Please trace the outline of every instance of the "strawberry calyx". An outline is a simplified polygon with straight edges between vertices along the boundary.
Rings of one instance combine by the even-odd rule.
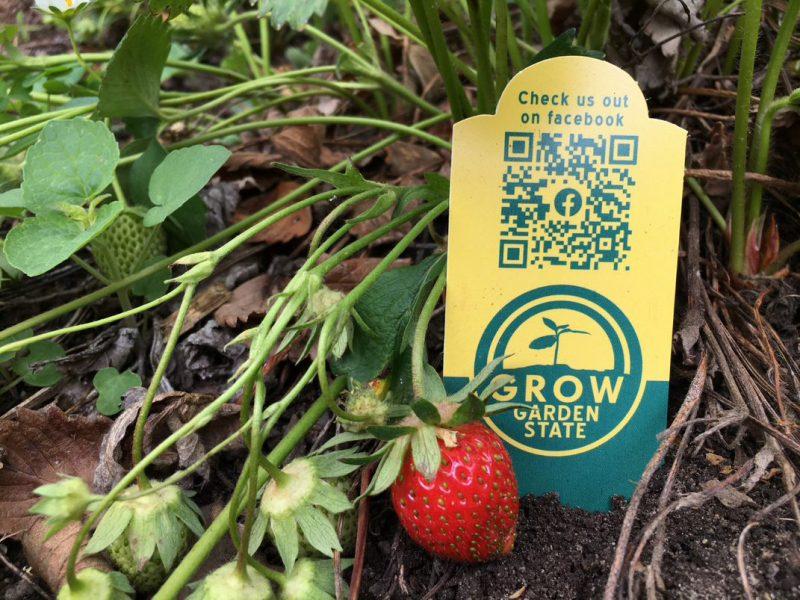
[[[331,596],[323,591],[318,584],[319,573],[314,562],[307,559],[302,559],[297,562],[294,567],[288,575],[282,591],[282,600],[330,600]]]
[[[325,479],[335,479],[348,474],[358,468],[358,464],[348,464],[342,461],[356,456],[350,449],[295,459],[282,469],[265,464],[272,477],[264,489],[250,540],[250,549],[255,550],[261,543],[268,530],[287,570],[292,571],[299,554],[301,535],[307,544],[323,555],[332,557],[334,551],[343,551],[331,517],[352,509],[353,505],[347,494]]]
[[[199,518],[200,510],[177,485],[160,486],[156,485],[150,490],[142,493],[136,485],[126,491],[126,497],[115,502],[104,514],[85,549],[85,554],[92,554],[107,550],[112,561],[128,578],[139,592],[151,591],[158,588],[177,559],[187,550],[190,532],[199,537],[204,532]]]
[[[76,574],[76,583],[71,586],[66,584],[58,591],[57,600],[130,600],[135,592],[124,575],[118,572],[107,572],[94,568],[88,568],[80,571]]]
[[[251,565],[247,565],[242,573],[237,568],[237,563],[233,561],[221,566],[205,577],[186,600],[270,600],[275,597],[269,580]]]

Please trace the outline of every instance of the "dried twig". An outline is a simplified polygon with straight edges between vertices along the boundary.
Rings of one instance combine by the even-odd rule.
[[[701,398],[705,383],[708,363],[707,356],[703,354],[694,377],[681,407],[673,420],[673,432],[663,439],[657,451],[648,463],[640,480],[633,494],[628,508],[625,515],[616,547],[614,558],[604,592],[604,600],[613,600],[616,592],[634,522],[642,499],[652,477],[659,467],[670,447],[675,443],[678,433],[677,427],[686,421]]]

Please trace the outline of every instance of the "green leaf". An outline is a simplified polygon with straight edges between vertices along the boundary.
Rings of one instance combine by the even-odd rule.
[[[355,224],[378,217],[383,214],[395,205],[398,199],[397,193],[393,190],[389,190],[379,196],[375,202],[370,208],[354,218],[348,220],[348,223]]]
[[[315,508],[305,506],[296,511],[296,518],[305,539],[310,545],[326,556],[332,557],[334,550],[342,551],[342,548],[331,520]]]
[[[0,194],[0,217],[6,217],[17,218],[22,216],[24,212],[24,205],[22,189],[18,187],[17,189],[13,189]]]
[[[495,359],[488,364],[466,385],[458,391],[447,398],[448,401],[457,403],[463,401],[471,394],[476,391],[479,386],[492,374],[508,355],[504,355]]]
[[[602,59],[604,55],[602,52],[587,49],[581,46],[575,44],[576,34],[576,30],[573,28],[564,32],[556,38],[536,54],[530,62],[532,64],[548,59],[561,56],[584,56],[592,58]]]
[[[494,403],[485,407],[485,415],[492,415],[501,413],[513,409],[518,409],[531,410],[531,405],[529,404],[512,402],[504,402],[500,403]]]
[[[266,0],[264,7],[265,11],[269,13],[272,24],[277,29],[288,23],[292,29],[301,29],[315,14],[321,16],[324,12],[328,4],[328,0]]]
[[[105,549],[118,538],[126,529],[132,518],[132,511],[117,504],[113,504],[103,516],[92,537],[84,549],[84,553],[88,555],[97,553]]]
[[[122,398],[127,391],[134,387],[141,386],[142,382],[140,376],[128,370],[121,373],[114,367],[107,367],[97,372],[93,379],[93,385],[97,389],[99,396],[97,402],[97,410],[102,414],[108,416],[112,416],[118,413],[121,409]]]
[[[404,437],[399,439],[391,444],[391,449],[384,459],[380,463],[372,482],[372,486],[371,495],[376,495],[381,493],[389,487],[390,487],[400,473],[410,440],[410,437]]]
[[[413,403],[411,407],[413,411],[420,420],[429,425],[438,425],[441,421],[441,416],[436,406],[429,401],[424,399],[420,399]]]
[[[62,374],[54,364],[49,364],[33,372],[31,367],[34,363],[53,360],[64,357],[66,353],[59,344],[49,341],[39,341],[28,346],[28,352],[22,356],[16,357],[13,364],[13,371],[29,385],[39,387],[47,387],[55,384],[62,378]]]
[[[33,335],[33,329],[27,329],[9,337],[0,342],[0,347],[25,339]],[[0,363],[3,363],[13,358],[20,350],[10,352],[0,353]]]
[[[306,168],[275,162],[273,166],[293,175],[299,176],[308,179],[318,179],[323,182],[327,183],[338,189],[347,188],[356,188],[360,191],[371,189],[382,186],[380,184],[366,180],[356,168],[349,162],[344,173],[339,173],[324,169],[318,169]]]
[[[36,142],[28,152],[24,168],[22,189],[24,206],[32,212],[39,214],[57,212],[60,204],[83,205],[110,185],[119,159],[119,148],[113,135],[103,123],[81,119],[52,121],[45,126]]]
[[[164,223],[165,231],[168,238],[169,253],[175,253],[186,248],[207,239],[206,224],[207,207],[199,195],[194,195],[171,215]]]
[[[207,146],[197,145],[169,153],[153,172],[149,185],[149,197],[155,206],[148,211],[144,218],[144,226],[149,227],[159,224],[202,189],[211,178],[227,160],[231,152],[221,146]]]
[[[95,214],[96,218],[93,224],[85,229],[77,222],[60,213],[50,213],[24,220],[10,231],[6,238],[3,250],[10,264],[31,277],[44,273],[66,260],[109,226],[123,210],[123,203],[116,201],[100,207]]]
[[[437,371],[429,364],[425,362],[424,369],[424,380],[423,380],[425,399],[435,404],[445,401],[447,394],[442,380]]]
[[[248,542],[248,552],[252,555],[258,550],[262,543],[266,532],[267,524],[267,520],[263,513],[259,510],[257,511]]]
[[[176,517],[168,511],[160,511],[154,514],[157,516],[155,524],[158,532],[156,539],[156,544],[159,556],[166,571],[170,572],[174,562],[181,548],[183,540],[182,538],[183,528],[178,522]]]
[[[315,454],[319,454],[330,448],[344,443],[360,441],[373,438],[370,434],[365,432],[342,432],[332,437],[313,453]]]
[[[319,506],[333,514],[337,514],[352,509],[353,505],[350,501],[345,493],[324,481],[317,483],[310,498],[310,502],[315,505]]]
[[[357,465],[348,464],[341,461],[344,459],[361,455],[355,449],[347,449],[314,456],[309,458],[313,463],[320,477],[327,478],[336,478],[341,477],[350,473],[357,469]]]
[[[535,339],[530,343],[529,347],[532,349],[545,349],[554,346],[557,340],[556,335],[547,335]]]
[[[514,382],[514,377],[507,374],[500,374],[492,379],[492,380],[479,394],[480,399],[484,401],[504,386]]]
[[[99,90],[98,112],[105,117],[142,117],[159,115],[160,77],[170,50],[170,28],[160,17],[144,13],[139,16],[118,45],[108,65]]]
[[[415,316],[418,312],[430,287],[444,265],[440,254],[429,258],[414,266],[390,270],[382,274],[357,302],[355,308],[370,330],[366,331],[361,327],[355,327],[351,350],[333,363],[335,371],[363,382],[373,380],[385,369],[389,362],[403,351],[406,343],[406,331],[412,324]]]
[[[377,439],[383,441],[390,441],[402,436],[410,434],[415,431],[415,427],[399,426],[371,426],[367,428],[367,432],[369,433]]]
[[[485,405],[483,401],[473,394],[470,394],[461,404],[446,425],[453,427],[457,427],[461,425],[479,420],[485,414]]]
[[[438,443],[435,428],[430,426],[425,426],[418,429],[411,437],[411,446],[414,463],[416,468],[428,481],[432,481],[435,477],[441,462],[441,452]]]
[[[194,0],[150,0],[149,4],[150,8],[153,12],[159,13],[168,11],[171,17],[175,16],[187,11],[191,6]]]
[[[139,280],[131,286],[131,291],[134,295],[141,296],[148,302],[160,297],[167,291],[169,286],[166,281],[171,277],[171,272],[168,266],[145,278]],[[159,254],[148,259],[139,268],[143,269],[165,258],[164,255]]]
[[[299,545],[299,540],[297,528],[297,523],[292,516],[284,518],[278,518],[272,517],[270,520],[270,525],[273,536],[273,540],[287,571],[291,571],[297,558]]]
[[[148,144],[145,150],[136,160],[131,166],[129,173],[129,180],[128,193],[133,204],[150,208],[153,204],[150,199],[148,187],[150,180],[154,171],[167,155],[167,151],[160,144],[157,139],[153,138]]]

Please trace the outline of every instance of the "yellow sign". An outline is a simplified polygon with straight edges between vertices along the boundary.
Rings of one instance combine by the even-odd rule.
[[[665,427],[678,238],[686,132],[673,124],[648,118],[647,104],[635,81],[620,68],[593,58],[570,56],[542,61],[517,74],[504,90],[495,115],[480,115],[455,124],[453,135],[444,370],[447,388],[457,389],[493,360],[504,357],[493,378],[497,388],[488,403],[510,403],[514,408],[487,418],[487,423],[506,441],[515,464],[522,493],[558,492],[565,503],[593,510],[607,509],[611,495],[629,495],[658,442],[655,436]]]

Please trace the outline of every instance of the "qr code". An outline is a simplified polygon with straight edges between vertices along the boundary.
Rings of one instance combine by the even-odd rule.
[[[627,261],[631,247],[630,211],[632,190],[636,184],[629,169],[638,161],[638,135],[585,136],[581,134],[507,132],[505,136],[504,155],[505,170],[503,175],[499,259],[499,268],[543,268],[547,266],[561,266],[575,270],[628,269]]]

